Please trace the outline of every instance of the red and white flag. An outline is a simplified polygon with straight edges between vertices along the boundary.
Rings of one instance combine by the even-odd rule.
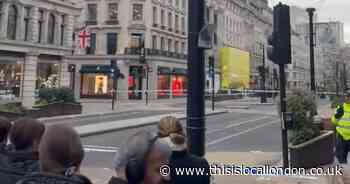
[[[83,30],[79,32],[79,36],[80,48],[84,49],[89,46],[90,42],[90,34],[88,30],[87,29],[83,29]]]

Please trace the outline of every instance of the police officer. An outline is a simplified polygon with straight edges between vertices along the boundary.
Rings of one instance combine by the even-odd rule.
[[[336,156],[340,164],[341,163],[347,163],[347,159],[348,153],[350,150],[350,91],[347,91],[344,98],[344,103],[338,106],[333,116],[332,117],[332,123],[336,128],[337,139],[336,140]]]

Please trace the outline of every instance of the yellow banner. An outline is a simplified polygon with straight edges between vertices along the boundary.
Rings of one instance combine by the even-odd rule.
[[[219,55],[221,75],[221,89],[236,89],[249,88],[250,74],[250,61],[249,63],[250,58],[249,53],[238,49],[232,48],[221,48],[219,51]]]

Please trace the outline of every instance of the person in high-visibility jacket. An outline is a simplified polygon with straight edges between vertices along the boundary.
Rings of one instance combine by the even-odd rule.
[[[348,92],[347,92],[344,99],[344,103],[342,105],[338,105],[334,114],[331,119],[332,123],[336,128],[337,139],[336,140],[336,156],[340,164],[341,163],[347,163],[347,159],[348,153],[350,150],[350,91]]]

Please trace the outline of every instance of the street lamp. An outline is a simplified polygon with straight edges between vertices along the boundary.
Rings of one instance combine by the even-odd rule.
[[[316,94],[315,74],[314,53],[314,31],[313,18],[314,12],[317,10],[314,8],[307,8],[306,11],[308,12],[309,18],[309,31],[310,49],[310,67],[311,89],[314,94]]]

